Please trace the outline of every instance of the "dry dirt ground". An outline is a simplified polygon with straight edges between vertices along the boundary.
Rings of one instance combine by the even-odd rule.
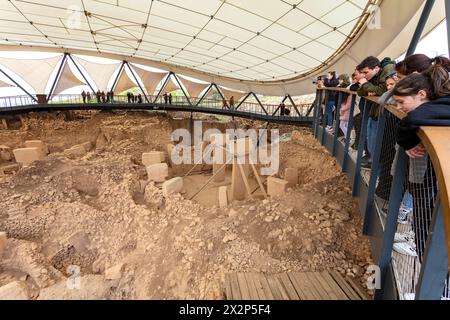
[[[372,264],[368,242],[361,234],[361,220],[348,183],[334,160],[314,139],[308,130],[293,131],[292,140],[281,144],[281,172],[287,167],[300,169],[300,185],[288,191],[286,195],[278,198],[237,202],[223,209],[213,204],[208,206],[187,200],[181,195],[164,198],[158,184],[147,183],[146,170],[139,160],[143,152],[154,150],[166,150],[172,129],[167,115],[94,113],[79,115],[69,122],[61,115],[31,115],[23,118],[23,127],[18,130],[0,130],[0,144],[15,148],[23,146],[24,140],[41,139],[49,145],[50,155],[45,159],[0,180],[0,231],[6,231],[8,236],[7,247],[0,261],[0,287],[21,280],[31,299],[224,299],[224,274],[231,272],[252,272],[279,273],[289,271],[310,271],[335,270],[354,277],[364,286],[367,278],[366,267]],[[71,146],[91,141],[94,148],[84,156],[70,158],[62,152]],[[81,276],[80,290],[71,290],[70,286],[77,283],[72,266],[79,266]],[[291,132],[292,128],[282,128],[282,132]],[[174,167],[170,175],[178,174]],[[246,122],[238,126],[253,125]]]

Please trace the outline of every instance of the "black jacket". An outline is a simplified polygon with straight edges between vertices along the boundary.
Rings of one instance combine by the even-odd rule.
[[[339,83],[339,80],[336,78],[335,78],[330,81],[327,77],[324,81],[324,83],[325,87],[329,88],[333,88],[338,87]],[[334,101],[336,96],[336,92],[334,91],[329,91],[328,97],[328,101]]]
[[[397,128],[396,137],[397,143],[406,150],[410,150],[422,142],[417,135],[417,130],[422,126],[450,126],[450,96],[446,96],[435,100],[425,103],[417,108],[417,109],[409,113],[405,118],[401,120]]]

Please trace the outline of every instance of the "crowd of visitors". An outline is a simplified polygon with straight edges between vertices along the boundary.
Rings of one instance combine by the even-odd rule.
[[[395,251],[402,254],[417,257],[422,262],[437,193],[436,176],[428,155],[416,131],[422,126],[450,126],[450,60],[444,57],[430,58],[422,54],[416,54],[408,57],[403,61],[397,63],[389,58],[381,60],[371,56],[365,59],[356,67],[351,77],[345,74],[338,76],[333,70],[325,77],[320,77],[317,82],[318,88],[345,88],[351,90],[342,94],[339,106],[338,91],[328,91],[321,102],[324,126],[329,133],[334,133],[334,121],[339,117],[340,122],[339,135],[347,136],[349,119],[353,116],[354,124],[351,135],[354,141],[352,148],[357,150],[360,143],[364,143],[364,155],[361,167],[371,169],[377,138],[380,115],[386,105],[393,105],[406,114],[402,120],[397,119],[389,112],[386,116],[386,128],[395,128],[395,133],[383,131],[382,150],[380,157],[378,177],[375,195],[376,202],[380,204],[381,212],[385,215],[389,199],[393,173],[398,159],[399,150],[404,149],[409,158],[408,169],[408,180],[405,186],[398,218],[399,224],[406,224],[412,219],[412,231],[408,235],[396,233]],[[369,116],[365,141],[360,140],[364,110]],[[378,103],[361,99],[361,97],[378,97]],[[355,103],[354,114],[350,114],[353,99]],[[353,96],[350,91],[357,92]]]

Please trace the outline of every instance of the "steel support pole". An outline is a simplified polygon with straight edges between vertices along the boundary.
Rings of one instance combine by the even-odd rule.
[[[397,223],[399,211],[403,196],[404,186],[407,174],[407,166],[408,158],[403,148],[400,148],[398,152],[398,158],[393,179],[390,195],[387,215],[381,251],[379,257],[378,265],[380,269],[381,287],[376,289],[374,299],[377,300],[384,300],[384,292],[385,284],[391,260],[395,234],[397,227]]]
[[[123,61],[119,69],[119,71],[115,79],[111,88],[112,91],[114,92],[118,82],[120,76],[124,67],[125,63],[125,61]]]
[[[128,62],[125,62],[126,65],[130,71],[133,76],[134,79],[138,85],[144,96],[147,102],[147,103],[151,103],[150,102],[147,95],[146,94],[139,81],[133,70],[129,64]]]
[[[68,56],[72,62],[75,66],[78,71],[86,82],[86,83],[90,88],[93,91],[91,92],[95,92],[94,88],[93,87],[87,79],[77,64],[72,57],[71,53],[70,55],[69,53]]]
[[[251,92],[257,101],[258,103],[261,107],[267,116],[268,115],[269,115],[267,111],[257,96],[254,92]]]
[[[251,94],[251,92],[249,93],[240,101],[235,109],[236,110],[248,99]]]
[[[156,103],[162,92],[165,88],[167,86],[168,80],[169,82],[172,74],[171,71],[166,78],[163,84],[156,97],[154,101],[154,103]]]
[[[192,104],[189,98],[182,85],[181,84],[180,80],[178,78],[175,73],[172,72],[172,74],[177,82],[179,86],[186,98],[190,106],[191,104],[192,106]]]
[[[37,99],[26,90],[12,78],[4,71],[0,68],[0,72],[3,74],[19,88],[23,91],[35,101],[37,102]]]
[[[440,200],[437,199],[433,215],[432,223],[430,227],[431,231],[426,242],[426,248],[418,282],[416,293],[416,300],[440,300],[444,291],[445,283],[448,272],[448,260],[446,246],[446,238],[443,211]]]
[[[447,41],[449,48],[449,57],[450,55],[450,0],[445,0],[446,19],[447,29],[447,35],[448,43]]]
[[[435,3],[435,0],[427,0],[420,18],[415,31],[412,39],[406,54],[407,57],[411,55],[415,52],[422,35],[425,27]]]
[[[60,78],[62,70],[67,59],[67,53],[64,53],[64,54],[56,76],[51,88],[50,92],[47,98],[47,102],[50,101],[56,86]]]
[[[200,98],[196,105],[198,106],[209,93],[212,88],[213,84],[210,84],[203,95]]]

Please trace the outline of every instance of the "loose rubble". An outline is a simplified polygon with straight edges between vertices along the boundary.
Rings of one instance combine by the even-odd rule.
[[[45,142],[50,154],[13,173],[9,173],[0,178],[0,225],[0,298],[37,299],[223,299],[225,274],[231,272],[254,272],[277,273],[284,272],[334,270],[355,278],[364,286],[369,275],[364,271],[372,264],[368,242],[361,234],[361,219],[345,178],[340,172],[335,160],[318,144],[307,130],[293,132],[291,141],[281,143],[281,173],[289,175],[289,189],[283,182],[275,197],[231,202],[224,198],[214,206],[205,206],[184,197],[185,186],[177,177],[184,176],[171,167],[167,151],[170,140],[171,126],[168,117],[142,114],[117,115],[108,113],[83,114],[71,122],[54,115],[43,117],[32,115],[23,119],[24,126],[13,135],[7,130],[0,131],[1,150],[21,148],[25,141],[38,140]],[[149,166],[165,167],[154,176]],[[14,158],[2,153],[2,157],[11,164]],[[155,152],[163,152],[164,158],[155,156]],[[145,152],[153,155],[142,158]],[[227,190],[222,188],[223,198]]]

